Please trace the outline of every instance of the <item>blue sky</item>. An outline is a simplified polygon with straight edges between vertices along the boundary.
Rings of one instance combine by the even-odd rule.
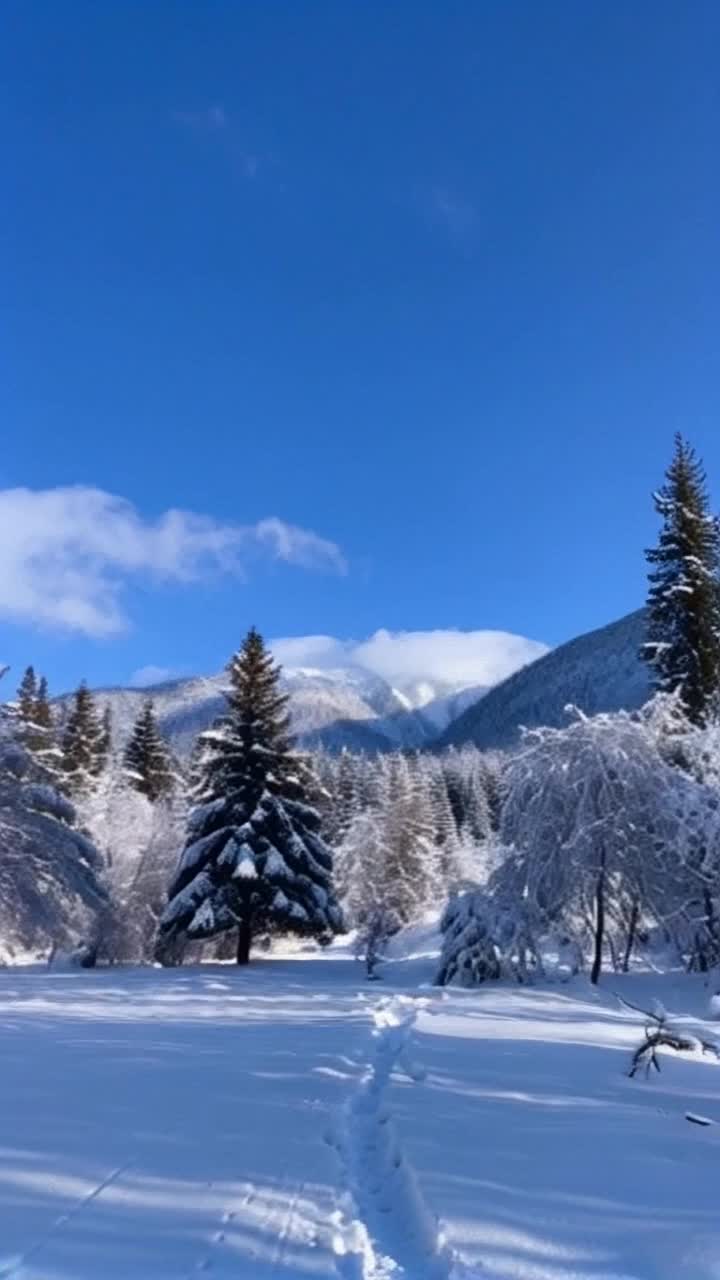
[[[32,659],[62,688],[85,675],[93,682],[122,681],[146,663],[184,671],[216,669],[252,621],[271,636],[319,633],[361,640],[375,631],[498,628],[554,643],[628,612],[644,597],[643,548],[656,532],[648,491],[659,482],[678,428],[702,453],[720,503],[718,168],[720,7],[713,2],[527,0],[376,3],[51,2],[7,0],[3,16],[0,129],[11,198],[2,211],[4,441],[0,464],[0,561],[1,653],[17,667]],[[207,517],[204,523],[163,516],[173,508]]]

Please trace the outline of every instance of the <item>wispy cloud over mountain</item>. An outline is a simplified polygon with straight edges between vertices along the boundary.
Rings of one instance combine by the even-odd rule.
[[[172,509],[153,519],[142,515],[128,500],[97,488],[76,486],[41,490],[22,488],[0,490],[0,541],[4,549],[0,564],[0,615],[15,621],[71,630],[91,636],[105,636],[125,629],[128,623],[122,601],[123,589],[130,581],[149,577],[158,582],[192,583],[216,574],[244,578],[250,566],[262,560],[280,562],[311,570],[344,573],[347,567],[339,546],[313,532],[272,516],[253,524],[230,524],[202,514]]]

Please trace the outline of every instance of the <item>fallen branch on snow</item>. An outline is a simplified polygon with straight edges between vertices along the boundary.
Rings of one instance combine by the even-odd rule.
[[[661,1069],[657,1051],[664,1047],[677,1052],[691,1052],[700,1048],[703,1054],[709,1054],[720,1060],[720,1045],[715,1041],[707,1040],[701,1036],[683,1034],[669,1024],[667,1013],[661,1005],[654,1011],[646,1010],[634,1005],[615,993],[620,1003],[635,1012],[641,1013],[646,1020],[644,1041],[634,1052],[629,1073],[629,1078],[634,1078],[639,1069],[644,1066],[646,1079],[652,1067],[659,1073]],[[695,1123],[700,1122],[692,1118]]]

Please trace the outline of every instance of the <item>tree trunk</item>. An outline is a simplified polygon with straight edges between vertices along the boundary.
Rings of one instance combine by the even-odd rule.
[[[242,920],[239,925],[238,930],[236,961],[238,965],[245,965],[249,963],[252,937],[251,923],[247,920]]]
[[[605,919],[605,901],[604,897],[605,883],[605,860],[603,856],[596,886],[596,911],[594,949],[594,954],[590,981],[593,985],[597,985],[601,974]]]
[[[627,973],[629,969],[629,964],[634,946],[639,916],[639,905],[636,900],[632,906],[625,951],[623,961],[622,972]]]

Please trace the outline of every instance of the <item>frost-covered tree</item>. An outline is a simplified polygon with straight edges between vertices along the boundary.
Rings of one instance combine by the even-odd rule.
[[[63,785],[70,795],[79,796],[93,787],[102,771],[107,759],[107,727],[99,716],[93,696],[83,681],[75,692],[72,705],[65,724],[62,739],[62,765]]]
[[[647,640],[641,654],[651,666],[656,690],[669,693],[679,690],[689,718],[699,724],[716,708],[720,682],[720,593],[718,575],[720,564],[720,543],[717,518],[710,513],[704,468],[691,447],[679,434],[675,440],[675,451],[662,488],[654,495],[655,507],[663,522],[658,545],[646,553],[651,569],[649,579]]]
[[[323,824],[336,851],[335,878],[337,893],[349,923],[359,928],[358,901],[363,900],[362,920],[381,903],[392,919],[405,923],[418,918],[463,882],[483,883],[491,868],[490,850],[494,848],[488,807],[485,759],[476,748],[471,747],[437,756],[427,753],[355,754],[346,750],[338,755],[322,754],[316,762],[322,786]]]
[[[203,735],[185,847],[169,890],[169,901],[159,925],[158,956],[164,960],[178,955],[185,939],[202,939],[236,928],[238,963],[248,963],[253,936],[261,929],[323,937],[341,928],[341,914],[332,890],[332,854],[322,836],[318,811],[310,803],[314,784],[307,761],[290,748],[287,698],[279,692],[279,670],[256,630],[252,629],[228,666],[227,714]]]
[[[0,942],[5,953],[48,950],[53,945],[68,947],[81,942],[99,943],[99,925],[109,905],[100,856],[92,842],[78,829],[74,806],[52,786],[52,778],[23,743],[15,718],[4,716],[0,722]]]
[[[124,766],[131,785],[152,803],[169,794],[174,784],[174,770],[169,748],[158,727],[152,699],[147,699],[136,719],[124,752]]]
[[[497,873],[506,899],[524,900],[545,929],[555,929],[593,952],[591,979],[599,981],[606,944],[616,958],[628,955],[639,923],[689,922],[697,916],[703,888],[715,885],[720,854],[720,809],[717,792],[669,763],[664,731],[667,719],[667,702],[660,696],[639,712],[587,717],[578,712],[566,729],[537,729],[526,733],[521,747],[510,762],[502,823],[502,840],[516,852]]]
[[[363,928],[370,917],[382,910],[390,910],[394,887],[388,883],[389,852],[382,815],[378,811],[367,808],[359,811],[351,822],[344,839],[337,848],[335,855],[336,879],[347,925],[351,928]]]
[[[382,817],[387,848],[384,870],[386,906],[403,922],[408,922],[418,917],[437,896],[441,883],[438,853],[434,838],[433,815],[429,788],[424,785],[423,771],[415,759],[396,753],[384,759],[384,785],[382,793]]]
[[[167,795],[153,802],[133,786],[125,768],[122,752],[113,752],[93,786],[83,791],[75,801],[79,822],[90,835],[103,858],[111,899],[111,906],[104,932],[108,957],[116,961],[145,962],[152,958],[159,919],[167,899],[166,889],[177,861],[177,851],[183,840],[187,811],[184,788],[178,785]]]

